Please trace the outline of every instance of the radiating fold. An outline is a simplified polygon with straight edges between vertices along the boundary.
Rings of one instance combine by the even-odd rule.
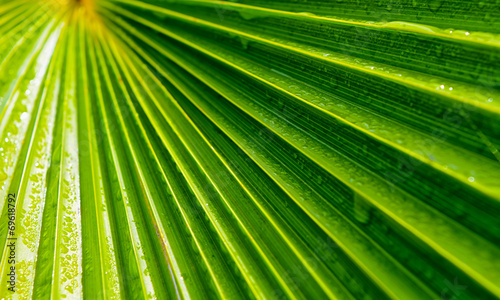
[[[494,299],[500,297],[500,153],[500,113],[498,16],[500,8],[495,1],[468,3],[457,1],[378,1],[216,1],[90,0],[0,1],[0,282],[0,296],[11,299],[150,299],[191,298],[262,299]],[[15,267],[15,293],[10,290],[10,267]],[[8,258],[15,237],[15,262]],[[14,213],[15,229],[6,226]]]

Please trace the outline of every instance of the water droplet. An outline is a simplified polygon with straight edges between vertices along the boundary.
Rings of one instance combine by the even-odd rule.
[[[475,178],[474,177],[470,177],[468,178],[469,182],[474,182],[475,180]]]
[[[436,12],[441,6],[442,2],[439,0],[433,0],[428,3],[429,8],[432,12]]]

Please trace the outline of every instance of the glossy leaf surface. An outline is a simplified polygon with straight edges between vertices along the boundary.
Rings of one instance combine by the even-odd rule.
[[[495,299],[500,297],[500,3],[496,1],[400,0],[293,1],[125,0],[0,0],[0,297],[11,299],[408,299]],[[11,283],[11,268],[15,268],[15,280]]]

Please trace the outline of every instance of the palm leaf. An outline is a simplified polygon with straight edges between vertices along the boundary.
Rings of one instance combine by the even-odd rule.
[[[494,1],[330,1],[86,0],[0,0],[0,232],[1,276],[0,295],[4,298],[168,299],[172,298],[367,299],[492,299],[500,297],[500,105],[500,5]]]

